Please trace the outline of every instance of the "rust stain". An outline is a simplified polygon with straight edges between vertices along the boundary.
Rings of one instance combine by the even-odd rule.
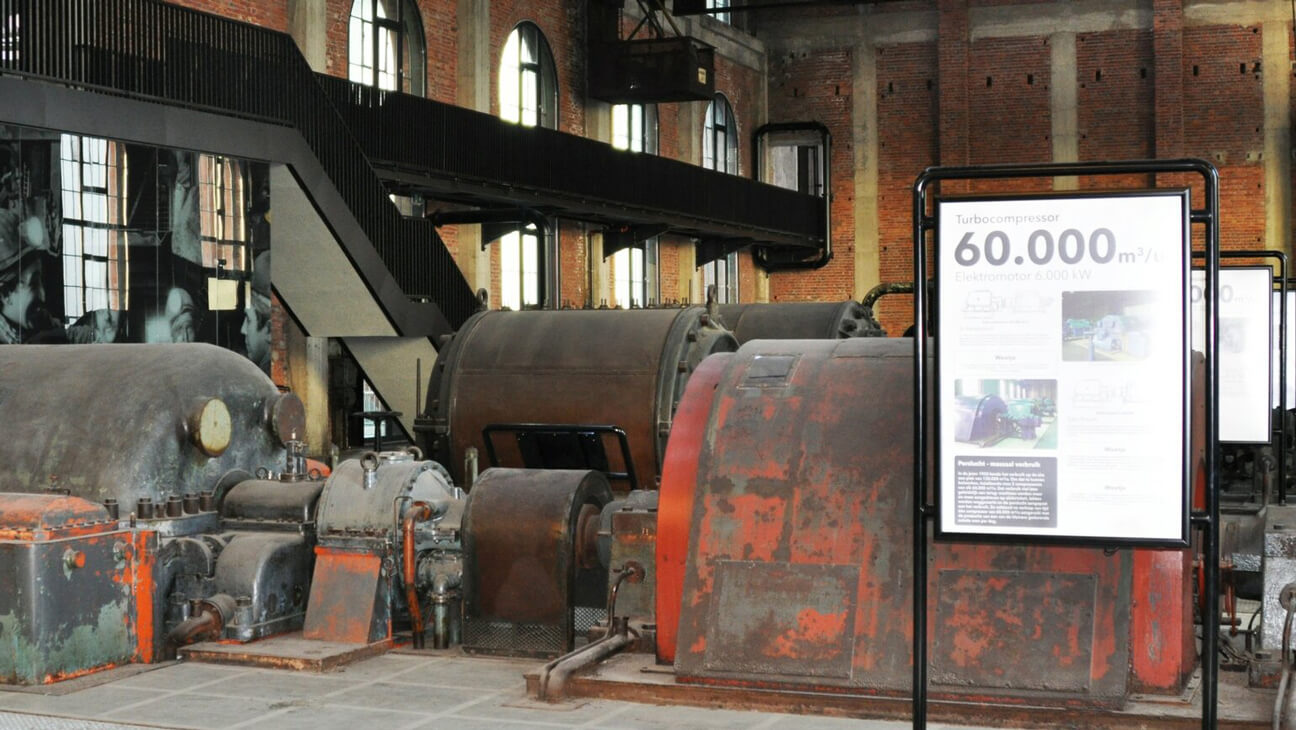
[[[371,642],[370,632],[373,619],[373,592],[377,584],[381,562],[378,556],[316,546],[317,557],[303,633],[303,638],[366,644]]]
[[[847,622],[847,611],[824,613],[811,608],[806,608],[797,613],[795,626],[774,637],[767,654],[772,657],[807,658],[807,653],[818,659],[829,659],[841,653],[837,644],[845,630]]]
[[[144,663],[152,663],[154,659],[155,633],[155,622],[153,598],[155,591],[154,569],[156,556],[150,546],[155,543],[156,532],[142,529],[134,534],[133,544],[128,546],[127,569],[131,573],[135,608],[135,628],[138,660]]]

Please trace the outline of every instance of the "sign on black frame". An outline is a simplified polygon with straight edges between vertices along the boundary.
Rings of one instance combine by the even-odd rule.
[[[941,198],[936,204],[938,336],[936,358],[936,539],[1041,544],[1187,546],[1189,513],[1188,405],[1189,351],[1187,346],[1189,197],[1186,189]]]

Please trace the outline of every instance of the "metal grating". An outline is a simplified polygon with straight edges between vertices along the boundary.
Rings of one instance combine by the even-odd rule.
[[[570,651],[562,626],[546,624],[527,624],[465,619],[463,626],[463,648],[467,652],[512,656],[554,657]]]

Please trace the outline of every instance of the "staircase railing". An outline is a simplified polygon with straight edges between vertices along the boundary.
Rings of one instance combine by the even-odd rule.
[[[301,134],[405,295],[435,302],[455,329],[477,308],[477,299],[435,230],[427,221],[401,217],[358,143],[329,100],[293,40],[286,34],[153,0],[0,0],[0,70],[96,91],[147,99],[292,127]]]

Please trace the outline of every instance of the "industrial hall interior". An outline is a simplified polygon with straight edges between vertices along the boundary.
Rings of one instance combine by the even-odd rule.
[[[1287,0],[0,0],[0,728],[544,728],[1296,728],[1296,505],[1296,279],[1291,273],[1296,5]]]

